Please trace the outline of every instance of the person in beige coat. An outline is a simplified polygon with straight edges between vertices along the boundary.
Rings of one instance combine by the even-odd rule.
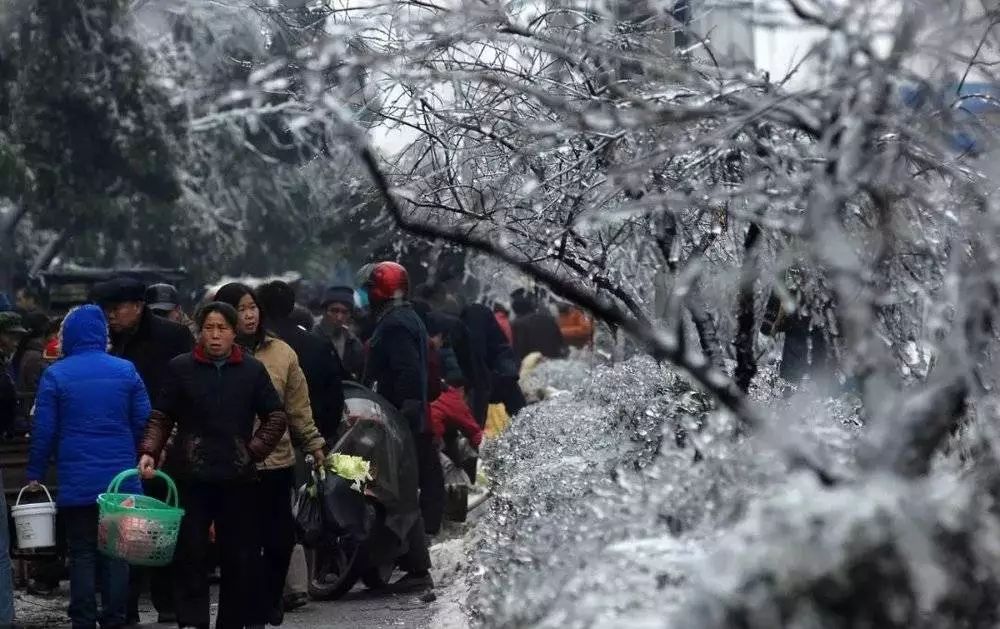
[[[283,591],[295,542],[295,532],[292,505],[295,457],[294,445],[320,462],[324,459],[325,442],[313,420],[307,384],[295,351],[283,341],[265,333],[255,292],[244,284],[232,283],[221,287],[216,294],[216,300],[231,304],[238,312],[238,342],[265,366],[277,391],[283,402],[288,420],[288,429],[274,451],[258,466],[259,474],[262,536],[264,572],[261,595],[270,610],[269,625],[281,625],[284,612]]]

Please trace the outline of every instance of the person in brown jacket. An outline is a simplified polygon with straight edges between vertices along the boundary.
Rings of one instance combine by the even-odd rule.
[[[175,598],[178,626],[209,629],[210,603],[207,560],[210,528],[213,522],[221,561],[221,580],[217,629],[241,628],[266,624],[268,611],[261,597],[259,486],[257,466],[273,453],[286,433],[287,421],[284,406],[264,365],[236,345],[237,312],[229,304],[214,302],[203,306],[196,317],[201,334],[193,352],[176,357],[169,363],[140,447],[139,470],[145,479],[151,478],[158,463],[177,481],[181,508],[185,509],[174,559]]]
[[[294,478],[295,456],[293,442],[306,454],[311,454],[317,462],[323,462],[325,442],[313,420],[308,387],[296,353],[287,343],[265,332],[256,294],[250,287],[239,283],[230,283],[218,289],[215,299],[231,305],[237,310],[237,343],[264,364],[283,403],[288,420],[288,428],[274,452],[258,467],[260,479],[259,497],[263,566],[263,598],[268,606],[268,623],[277,626],[283,623],[283,590],[295,542],[295,525],[291,507]]]
[[[30,418],[41,376],[47,365],[43,357],[47,333],[50,323],[49,318],[42,312],[35,311],[26,313],[22,318],[27,334],[22,338],[12,359],[15,375],[15,388],[20,402],[18,416],[15,422],[15,433],[20,434],[30,430]]]

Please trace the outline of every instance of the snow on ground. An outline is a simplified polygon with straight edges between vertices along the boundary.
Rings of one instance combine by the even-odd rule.
[[[435,544],[431,549],[434,575],[437,596],[436,609],[429,627],[445,629],[466,629],[469,625],[469,617],[464,607],[470,590],[470,576],[473,570],[470,563],[470,557],[467,537],[460,537]]]
[[[26,592],[22,590],[15,592],[15,617],[18,622],[26,626],[49,627],[59,626],[67,621],[68,596],[68,583],[64,583],[61,591],[52,596],[37,596]]]

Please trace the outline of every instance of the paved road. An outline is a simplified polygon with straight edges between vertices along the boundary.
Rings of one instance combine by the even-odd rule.
[[[371,592],[360,586],[341,600],[332,602],[310,602],[306,607],[288,614],[282,627],[291,629],[304,628],[334,627],[338,629],[468,629],[468,620],[461,608],[467,594],[465,578],[468,574],[465,539],[486,509],[478,509],[470,513],[468,522],[462,524],[446,522],[442,533],[431,547],[431,554],[438,601],[424,603],[415,595],[393,595]],[[63,582],[61,590],[57,595],[49,597],[35,597],[18,590],[15,602],[18,619],[25,627],[56,628],[67,627],[68,582]],[[142,629],[174,629],[176,625],[155,624],[156,615],[148,600],[142,603],[140,609],[144,623]],[[217,587],[213,587],[213,612],[217,594]]]
[[[408,629],[429,629],[438,606],[438,602],[424,603],[414,596],[375,594],[360,587],[343,599],[333,602],[311,602],[305,607],[287,614],[283,628],[334,627],[341,629],[386,629],[404,627]],[[37,627],[69,627],[65,622],[66,615],[67,591],[51,599],[19,595],[18,609],[19,617]],[[168,629],[176,626],[155,623],[156,616],[147,600],[142,607],[143,629]],[[213,601],[217,595],[217,590],[213,587]]]
[[[361,586],[339,601],[327,602],[310,602],[306,607],[287,614],[283,628],[335,627],[339,629],[388,629],[392,628],[427,629],[467,629],[465,619],[457,607],[462,595],[460,584],[456,581],[463,555],[462,539],[454,538],[432,546],[432,559],[435,564],[434,573],[439,600],[427,604],[414,595],[393,595],[368,591]],[[18,619],[29,627],[61,628],[67,627],[68,583],[64,582],[60,593],[51,597],[37,597],[18,592],[16,596]],[[155,613],[149,601],[144,601],[139,608],[144,622],[142,629],[173,629],[176,625],[157,624]],[[435,617],[446,606],[450,607],[445,619]],[[217,594],[217,587],[213,587],[213,612]]]
[[[336,627],[340,629],[386,629],[403,627],[417,629],[430,629],[432,619],[436,610],[437,603],[424,603],[414,596],[395,596],[377,595],[361,590],[357,590],[340,601],[325,603],[311,603],[306,607],[286,615],[286,620],[282,627],[298,628],[315,627]]]

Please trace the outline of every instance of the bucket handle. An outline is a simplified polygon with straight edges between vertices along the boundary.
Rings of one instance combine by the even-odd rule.
[[[17,499],[14,506],[19,506],[23,493],[28,489],[30,485],[27,485],[22,488],[18,494]],[[44,484],[38,484],[45,493],[48,498],[49,503],[53,502],[51,495],[47,488]]]
[[[158,469],[154,471],[155,476],[163,479],[169,487],[165,503],[174,508],[178,508],[178,495],[176,486],[173,480],[166,474]],[[119,493],[120,486],[123,481],[133,476],[138,477],[140,473],[134,467],[123,471],[113,478],[107,489],[107,493]]]

